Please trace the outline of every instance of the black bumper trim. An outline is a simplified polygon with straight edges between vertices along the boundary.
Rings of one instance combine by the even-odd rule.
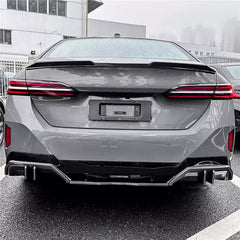
[[[203,178],[203,182],[205,182],[207,178],[206,176],[208,173],[212,176],[213,174],[215,178],[221,180],[232,180],[233,176],[233,171],[229,165],[198,165],[187,167],[174,176],[166,182],[161,183],[155,182],[148,183],[124,182],[115,182],[107,181],[109,182],[91,181],[81,181],[73,180],[56,166],[52,164],[48,163],[33,162],[17,161],[11,160],[5,168],[5,174],[9,174],[13,168],[22,168],[26,169],[28,167],[32,167],[36,178],[36,169],[43,169],[51,171],[58,175],[58,176],[68,184],[77,185],[94,185],[98,186],[103,185],[112,185],[141,186],[152,186],[167,187],[172,185],[187,177],[188,174],[195,173],[205,176]],[[222,179],[217,178],[216,172],[226,171],[226,176]]]

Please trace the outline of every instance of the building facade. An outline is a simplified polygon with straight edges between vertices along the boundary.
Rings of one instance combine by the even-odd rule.
[[[88,14],[98,8],[104,3],[100,0],[0,0],[0,63],[5,66],[10,64],[9,61],[13,60],[18,63],[27,63],[29,56],[36,56],[57,42],[63,39],[91,36],[112,36],[116,33],[120,33],[122,36],[139,37],[146,37],[146,27],[144,26],[103,21],[94,19],[88,19]],[[12,72],[12,68],[9,67],[8,71]]]
[[[214,29],[200,25],[198,25],[194,27],[187,27],[183,29],[181,36],[181,41],[187,43],[192,43],[201,45],[205,45],[214,46],[215,44],[215,33]]]
[[[222,51],[218,48],[216,46],[212,46],[200,44],[186,43],[182,42],[178,42],[178,46],[179,45],[191,53],[191,54],[200,59],[204,62],[208,64],[219,63],[225,63],[236,62],[240,62],[240,53],[235,53],[226,51]]]
[[[188,51],[193,55],[196,57],[211,56],[212,56],[216,55],[219,51],[219,50],[216,46],[212,46],[203,44],[190,43],[186,42],[178,42],[179,45]]]
[[[229,18],[225,23],[222,30],[222,50],[225,51],[235,52],[240,53],[240,20],[236,18]]]
[[[140,25],[131,24],[115,22],[110,21],[106,21],[94,19],[89,19],[88,24],[88,37],[105,37],[114,36],[115,33],[119,33],[122,37],[128,37],[145,38],[146,36],[146,26]]]
[[[82,0],[61,1],[59,0],[0,0],[0,7],[0,50],[1,54],[8,55],[28,56],[32,53],[37,55],[50,46],[65,37],[73,36],[78,37],[82,37],[86,36],[86,1]]]

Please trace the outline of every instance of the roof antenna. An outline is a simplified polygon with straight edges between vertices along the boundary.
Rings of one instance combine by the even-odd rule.
[[[114,36],[116,38],[120,38],[121,37],[120,33],[115,33]]]

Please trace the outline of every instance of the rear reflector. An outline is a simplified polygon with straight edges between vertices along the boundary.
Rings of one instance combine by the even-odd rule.
[[[10,80],[9,84],[8,93],[8,94],[15,95],[39,95],[60,96],[68,96],[70,97],[76,95],[77,91],[70,87],[65,85],[66,84],[47,82],[32,81],[14,80]]]
[[[11,143],[11,130],[6,124],[5,129],[5,139],[6,147],[9,147]]]
[[[234,135],[234,130],[232,130],[229,134],[228,148],[231,153],[233,150]]]
[[[234,97],[232,86],[230,84],[226,84],[222,85],[202,85],[182,86],[173,89],[166,94],[170,98],[182,98],[186,99],[190,98],[203,99],[230,99]]]

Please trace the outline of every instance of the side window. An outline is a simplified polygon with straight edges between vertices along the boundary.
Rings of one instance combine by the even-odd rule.
[[[77,37],[72,36],[65,36],[67,35],[63,36],[63,39],[73,39]]]
[[[11,0],[7,0],[7,8],[16,10],[34,12],[39,13],[43,13],[53,15],[63,16],[67,16],[67,1],[61,0]],[[48,12],[47,6],[49,3],[49,10]],[[27,1],[28,1],[28,10],[27,7]]]
[[[0,44],[8,44],[10,45],[12,43],[11,38],[11,30],[0,29]]]
[[[58,15],[61,16],[66,16],[66,1],[58,1]]]
[[[10,9],[17,9],[16,0],[7,0],[7,8]]]
[[[3,29],[0,29],[0,44],[4,42],[3,39],[4,38],[3,35]]]
[[[39,13],[47,13],[47,0],[38,0],[39,9]]]
[[[53,15],[57,15],[57,0],[49,0],[49,14]]]
[[[27,4],[26,0],[17,0],[18,10],[25,11],[27,11]]]
[[[49,0],[49,14],[54,15],[62,16],[66,16],[67,14],[67,3],[66,1],[56,0]]]
[[[11,42],[11,31],[9,30],[4,30],[4,34],[5,32],[4,36],[5,40],[4,38],[5,42],[5,43],[10,44],[11,44],[12,40]]]
[[[13,9],[23,11],[27,11],[27,0],[7,0],[7,8],[9,9]]]
[[[37,0],[29,0],[29,11],[32,12],[37,12]]]

